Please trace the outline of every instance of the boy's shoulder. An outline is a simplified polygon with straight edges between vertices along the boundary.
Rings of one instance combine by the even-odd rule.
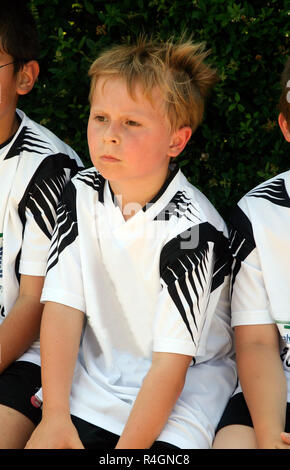
[[[251,200],[254,198],[261,200],[265,200],[270,203],[282,206],[286,204],[287,206],[290,202],[289,194],[290,186],[290,170],[279,174],[259,184],[254,188],[249,191],[242,199]]]
[[[97,171],[95,167],[88,167],[90,168],[85,168],[81,170],[72,178],[71,182],[75,186],[77,191],[81,191],[85,189],[89,190],[91,189],[98,192],[99,194],[103,191],[104,187],[106,181],[101,174]]]
[[[276,230],[275,226],[280,230],[283,220],[283,225],[287,224],[289,217],[289,211],[284,209],[290,208],[290,171],[288,170],[273,177],[259,184],[243,196],[229,214],[227,219],[233,230],[232,233],[238,232],[242,234],[254,247],[256,243],[255,239],[257,231],[268,229]]]
[[[32,152],[40,156],[51,156],[59,154],[63,154],[67,155],[72,159],[76,160],[79,167],[84,167],[78,155],[72,148],[53,133],[52,131],[31,119],[21,110],[17,109],[17,113],[21,121],[20,127],[16,135],[15,146],[19,150],[24,150],[28,152]]]
[[[218,231],[226,232],[226,226],[225,222],[222,217],[214,206],[204,193],[190,182],[180,170],[180,186],[184,188],[185,193],[189,200],[191,200],[192,204],[198,212],[198,216],[200,220],[200,223],[209,223],[215,227]]]
[[[259,184],[243,196],[238,203],[238,209],[242,210],[246,216],[250,219],[265,217],[267,218],[272,211],[276,211],[280,208],[290,208],[290,170],[279,174]]]

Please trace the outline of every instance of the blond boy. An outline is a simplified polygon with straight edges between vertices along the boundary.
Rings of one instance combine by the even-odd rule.
[[[201,46],[188,41],[176,44],[141,40],[136,45],[115,47],[101,55],[91,66],[91,111],[88,124],[88,141],[93,167],[80,173],[69,187],[59,211],[59,224],[52,243],[42,300],[46,302],[41,333],[43,370],[43,420],[26,447],[71,448],[158,448],[210,448],[216,425],[235,383],[235,368],[231,358],[232,348],[228,303],[228,285],[229,263],[227,232],[224,222],[206,198],[189,183],[173,161],[183,150],[202,118],[205,98],[216,79],[216,74],[204,61],[206,54]]]

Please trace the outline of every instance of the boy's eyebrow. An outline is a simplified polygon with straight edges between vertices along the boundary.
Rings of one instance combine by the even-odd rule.
[[[131,115],[138,116],[146,118],[150,118],[150,116],[148,116],[148,114],[141,111],[130,109],[126,110],[123,110],[125,111],[120,110],[120,115]],[[98,112],[106,114],[110,114],[110,113],[100,106],[91,106],[91,111],[94,112]],[[154,108],[153,109],[154,111]]]

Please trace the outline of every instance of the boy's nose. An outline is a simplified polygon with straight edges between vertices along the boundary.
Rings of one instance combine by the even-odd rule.
[[[112,143],[116,144],[119,143],[119,139],[115,136],[104,136],[104,139],[103,139],[105,143]]]
[[[108,125],[103,135],[103,139],[105,143],[112,143],[116,144],[120,143],[120,139],[119,134],[115,126],[110,125],[109,127]]]

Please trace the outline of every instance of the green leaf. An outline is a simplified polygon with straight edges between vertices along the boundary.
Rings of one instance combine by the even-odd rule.
[[[95,13],[95,9],[92,3],[93,2],[87,1],[89,0],[84,0],[84,4],[85,8],[87,11],[89,13],[93,15]]]

